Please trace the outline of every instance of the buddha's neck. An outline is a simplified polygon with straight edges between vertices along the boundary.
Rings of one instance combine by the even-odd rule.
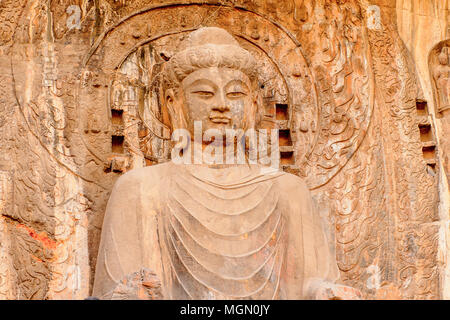
[[[232,144],[214,145],[214,143],[204,144],[206,143],[198,143],[192,140],[190,146],[184,150],[182,156],[184,164],[189,164],[198,165],[204,167],[208,167],[212,169],[221,169],[239,166],[248,166],[251,162],[246,155],[246,151],[241,145],[236,143]]]

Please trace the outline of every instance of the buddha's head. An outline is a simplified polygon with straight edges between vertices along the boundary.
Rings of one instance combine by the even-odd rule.
[[[246,129],[254,128],[260,117],[258,108],[261,104],[258,86],[256,65],[254,57],[246,50],[242,48],[234,38],[224,29],[213,27],[205,27],[190,33],[188,37],[182,41],[178,50],[166,64],[163,75],[163,112],[164,122],[173,129],[187,129],[193,138],[194,134],[194,121],[201,121],[203,131],[210,129],[218,129],[223,135],[226,129]]]
[[[439,63],[442,65],[447,65],[449,61],[447,60],[449,60],[446,48],[443,48],[440,53],[438,57]]]

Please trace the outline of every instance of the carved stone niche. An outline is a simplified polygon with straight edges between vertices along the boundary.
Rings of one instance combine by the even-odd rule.
[[[429,60],[430,69],[433,81],[433,85],[435,100],[436,109],[440,116],[449,113],[450,105],[450,40],[445,40],[436,45],[430,53]]]
[[[233,7],[204,4],[186,4],[176,6],[152,7],[123,18],[100,35],[84,59],[80,85],[76,98],[79,122],[93,124],[81,132],[81,137],[93,157],[102,161],[105,173],[122,173],[130,169],[167,161],[170,153],[170,131],[163,125],[158,88],[163,64],[170,59],[182,39],[190,32],[204,26],[215,26],[225,29],[237,39],[240,45],[257,58],[261,89],[263,93],[264,113],[261,129],[279,128],[280,162],[283,169],[303,177],[310,189],[317,189],[325,185],[338,174],[357,151],[367,132],[372,116],[374,101],[374,88],[370,54],[364,27],[360,25],[353,31],[363,35],[357,45],[346,38],[340,32],[336,37],[331,26],[311,36],[322,39],[318,51],[306,61],[301,43],[288,31],[258,13]],[[95,123],[109,123],[109,129],[96,128]],[[109,137],[99,139],[107,132]]]
[[[448,180],[450,177],[450,161],[449,157],[450,147],[450,78],[450,38],[437,44],[432,50],[429,56],[429,68],[431,75],[434,96],[434,100],[436,108],[436,114],[437,122],[440,122],[441,130],[440,144],[442,156],[442,165],[446,173]]]
[[[81,86],[78,97],[80,118],[88,120],[93,109],[101,109],[98,114],[108,115],[111,126],[111,144],[110,153],[101,151],[93,145],[87,149],[98,159],[102,159],[107,171],[123,172],[129,169],[168,161],[170,153],[170,131],[162,123],[159,87],[160,73],[163,64],[170,59],[179,42],[190,32],[202,26],[217,26],[225,29],[238,39],[240,45],[257,57],[260,73],[260,87],[263,91],[264,113],[261,129],[279,128],[280,165],[285,170],[303,177],[312,190],[324,185],[337,174],[357,150],[367,131],[373,110],[373,82],[369,62],[363,73],[351,71],[352,59],[370,62],[368,49],[364,44],[348,58],[341,52],[333,53],[332,58],[325,55],[314,59],[319,62],[312,65],[306,62],[299,41],[285,30],[262,16],[251,11],[226,6],[187,4],[170,7],[158,7],[141,10],[139,14],[132,15],[105,31],[96,42],[85,59],[83,74],[93,74],[97,80],[89,85]],[[327,45],[338,46],[337,41],[344,45],[344,39],[332,38]],[[86,130],[82,138],[88,147],[91,141]],[[118,162],[124,163],[124,157],[129,159],[128,166],[117,166]],[[335,84],[330,95],[329,80]],[[173,17],[180,19],[180,23],[173,23]],[[106,84],[94,88],[95,83]],[[97,101],[106,101],[100,107]],[[353,89],[354,83],[360,87]]]
[[[314,80],[297,42],[281,29],[253,12],[224,7],[217,15],[218,5],[187,5],[172,7],[154,8],[128,18],[105,32],[86,58],[84,74],[95,74],[98,82],[107,84],[103,90],[96,90],[88,85],[81,86],[79,100],[80,119],[88,119],[93,104],[92,94],[96,96],[95,101],[105,101],[103,113],[111,115],[111,154],[93,151],[99,148],[89,148],[92,152],[96,152],[95,157],[102,160],[108,170],[124,171],[117,166],[116,157],[129,157],[130,168],[143,166],[168,161],[170,153],[170,131],[162,122],[159,86],[162,66],[173,54],[179,43],[190,32],[198,28],[206,16],[211,17],[208,25],[221,27],[226,29],[237,38],[241,46],[248,50],[257,58],[260,82],[260,87],[263,92],[264,112],[261,129],[276,128],[280,129],[281,163],[285,169],[295,169],[312,148],[303,148],[299,155],[294,145],[310,146],[317,140],[319,111],[316,91],[314,87]],[[293,121],[293,106],[297,109],[301,109],[304,124],[301,130],[296,130],[297,121]],[[83,139],[89,145],[89,131],[85,131]],[[183,23],[172,23],[172,17],[179,17]],[[249,27],[236,21],[254,21]],[[297,102],[299,96],[304,98]],[[99,74],[96,70],[104,71]]]
[[[27,61],[23,55],[31,50],[24,50],[21,43],[17,42],[12,63],[16,89],[23,114],[23,119],[48,153],[58,160],[57,166],[74,173],[81,179],[80,194],[95,203],[89,227],[96,235],[104,213],[103,205],[114,180],[122,173],[130,169],[166,161],[170,152],[169,131],[161,122],[161,108],[157,89],[161,67],[172,55],[179,42],[190,32],[204,26],[215,26],[226,29],[237,39],[240,45],[257,57],[265,108],[262,128],[279,128],[279,136],[281,165],[285,170],[302,176],[310,189],[319,189],[337,175],[358,150],[368,130],[372,116],[374,101],[372,62],[363,18],[356,10],[350,24],[342,24],[351,10],[336,5],[333,10],[344,10],[346,15],[329,12],[328,23],[319,23],[323,17],[307,14],[311,8],[306,1],[296,12],[299,21],[309,21],[301,33],[284,27],[282,21],[288,19],[290,11],[272,0],[270,8],[283,13],[276,22],[250,5],[242,9],[225,4],[179,4],[172,6],[136,1],[107,1],[118,5],[114,9],[130,7],[136,12],[128,16],[126,12],[104,23],[106,30],[91,44],[86,41],[77,51],[67,49],[67,39],[80,40],[87,35],[78,36],[76,27],[59,41],[51,44],[43,43],[44,50],[34,50],[37,54],[36,60]],[[27,69],[31,66],[42,65],[43,72],[36,72],[34,99],[30,101],[19,97],[26,93]],[[46,102],[48,97],[62,101],[59,108],[50,113]],[[98,239],[94,235],[85,249],[94,257]],[[65,129],[63,113],[72,119],[71,128]],[[72,128],[68,148],[60,142]],[[69,81],[58,79],[63,70],[62,61]],[[318,190],[324,197],[324,202],[329,206],[330,200],[323,190]],[[340,261],[347,260],[352,253],[343,253]],[[67,273],[60,272],[63,285],[67,280]],[[80,59],[83,55],[82,71],[78,74]],[[41,95],[41,83],[45,83],[45,95]],[[56,40],[63,35],[56,29]],[[346,211],[347,198],[341,200]],[[70,217],[63,207],[63,217]],[[37,129],[46,129],[45,135]],[[89,281],[86,275],[82,285]],[[42,297],[48,288],[42,288]],[[65,148],[53,148],[54,144]],[[348,277],[355,279],[350,271]],[[64,240],[63,250],[68,242]]]

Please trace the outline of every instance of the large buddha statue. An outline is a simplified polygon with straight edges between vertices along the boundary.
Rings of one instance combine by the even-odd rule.
[[[185,163],[172,161],[165,163],[129,171],[116,182],[106,209],[96,269],[93,296],[103,299],[127,298],[178,299],[340,299],[361,297],[357,290],[337,284],[339,273],[318,215],[314,208],[309,190],[300,177],[279,171],[274,173],[262,166],[249,161],[244,164],[212,164],[196,161]],[[195,123],[200,124],[203,131],[212,130],[225,136],[227,129],[251,129],[258,125],[260,103],[258,81],[258,71],[253,56],[247,51],[225,30],[218,28],[201,28],[189,34],[165,66],[161,90],[165,117],[172,130],[184,129],[194,138]],[[184,149],[183,157],[190,158],[196,146],[205,151],[210,142],[192,140],[189,148]]]

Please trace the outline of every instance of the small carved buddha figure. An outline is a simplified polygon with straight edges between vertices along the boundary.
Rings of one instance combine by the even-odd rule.
[[[220,165],[175,163],[171,162],[129,171],[116,182],[107,205],[97,263],[93,295],[103,299],[125,299],[129,298],[164,299],[331,299],[361,298],[358,290],[336,284],[338,270],[324,233],[319,217],[313,206],[311,196],[304,182],[297,176],[281,172],[270,174],[259,164],[228,164]],[[256,64],[253,56],[247,51],[225,30],[211,27],[198,29],[190,34],[167,64],[164,73],[163,89],[165,114],[172,130],[184,129],[194,136],[194,121],[200,122],[203,131],[212,129],[225,134],[227,129],[249,129],[257,126],[259,98]]]
[[[434,73],[434,77],[436,84],[438,96],[438,111],[441,112],[450,109],[450,72],[449,55],[447,51],[449,47],[444,47],[439,54],[438,59],[439,65],[435,69]]]

